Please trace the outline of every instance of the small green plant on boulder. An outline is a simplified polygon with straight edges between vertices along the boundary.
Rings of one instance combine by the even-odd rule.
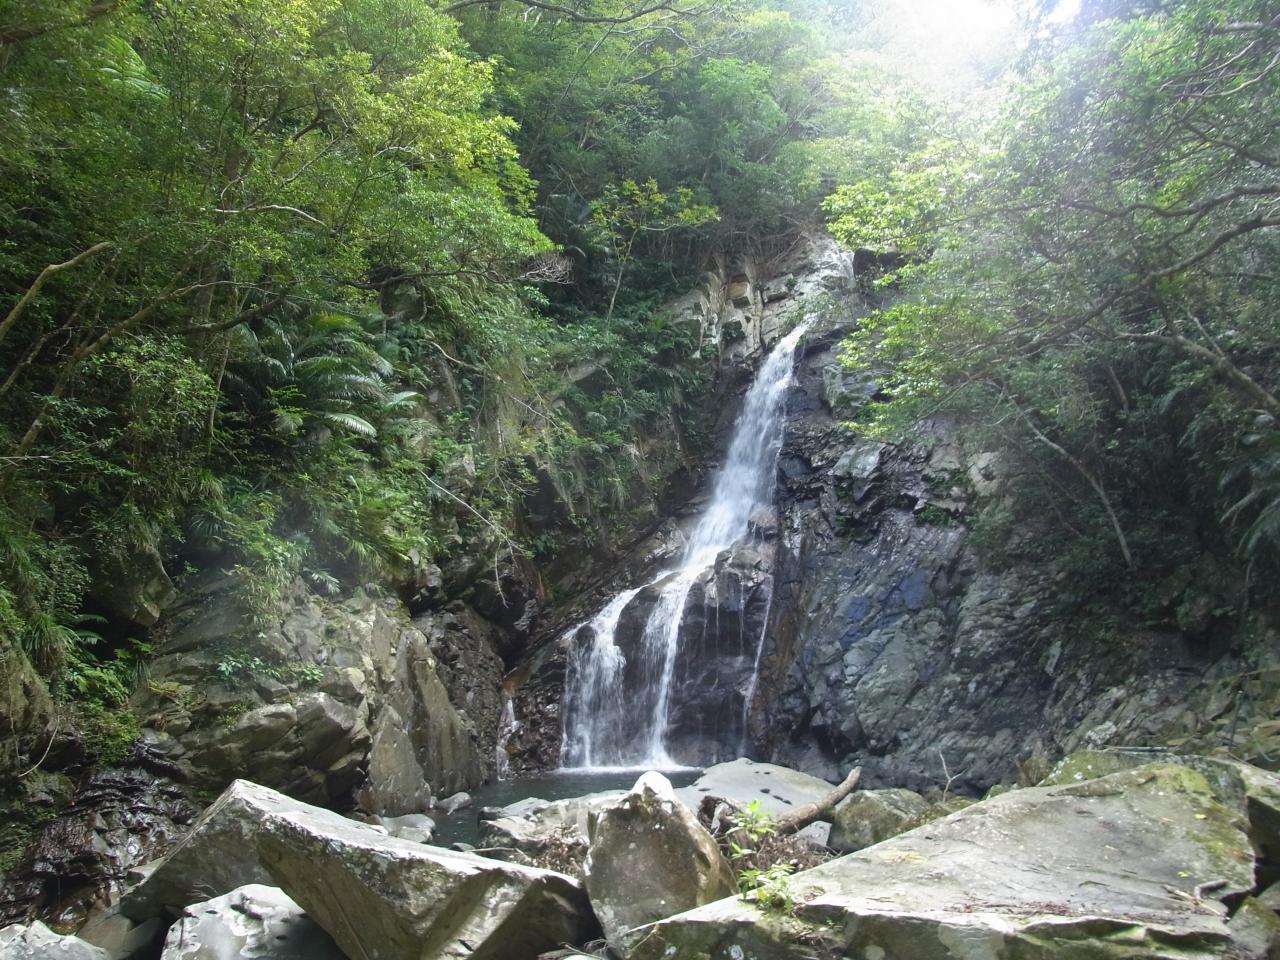
[[[740,893],[745,897],[754,893],[754,901],[761,909],[782,912],[790,912],[794,905],[794,898],[789,886],[789,878],[796,868],[790,863],[776,863],[765,869],[745,869],[740,872],[738,879]]]
[[[795,901],[788,886],[788,877],[797,869],[793,862],[773,862],[766,849],[776,832],[776,819],[763,808],[759,800],[753,800],[734,813],[730,820],[731,827],[726,836],[731,863],[737,875],[739,891],[744,898],[754,894],[754,902],[762,909],[789,913]]]

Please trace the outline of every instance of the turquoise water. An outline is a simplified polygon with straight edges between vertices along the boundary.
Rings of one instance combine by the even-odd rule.
[[[586,770],[570,769],[537,776],[494,782],[470,792],[473,799],[473,806],[450,817],[432,814],[438,826],[431,844],[447,847],[456,842],[475,844],[478,836],[478,813],[481,808],[489,806],[504,806],[533,797],[551,801],[604,791],[630,788],[645,770],[641,769]],[[695,768],[662,772],[678,788],[691,784],[703,772]]]

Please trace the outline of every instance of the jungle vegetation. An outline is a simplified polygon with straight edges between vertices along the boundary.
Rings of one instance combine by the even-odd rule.
[[[1280,444],[1276,434],[1277,232],[1280,221],[1280,7],[1258,0],[1089,3],[1074,21],[1051,22],[1052,3],[1020,6],[1024,40],[984,67],[978,98],[950,98],[894,61],[892,5],[791,0],[456,0],[8,0],[0,9],[0,632],[70,695],[116,703],[146,652],[145,637],[112,621],[110,586],[159,564],[175,580],[215,565],[243,573],[263,611],[299,575],[318,591],[342,592],[373,579],[410,594],[423,570],[467,551],[519,559],[608,538],[655,491],[665,462],[696,458],[709,359],[690,327],[658,309],[715,255],[768,254],[825,223],[843,244],[890,254],[900,266],[878,280],[886,304],[848,346],[850,362],[884,367],[887,387],[857,428],[896,438],[922,419],[951,417],[1000,457],[1011,483],[979,528],[996,553],[1068,572],[1068,593],[1117,592],[1150,615],[1195,623],[1234,609],[1274,572],[1280,532]]]

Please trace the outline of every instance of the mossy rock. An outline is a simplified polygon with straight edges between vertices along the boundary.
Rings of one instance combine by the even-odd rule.
[[[870,960],[1095,960],[1149,958],[1195,960],[1266,955],[1248,947],[1270,937],[1268,924],[1260,922],[1234,929],[1209,900],[1245,897],[1254,887],[1254,858],[1239,810],[1220,801],[1212,784],[1199,772],[1178,764],[1154,763],[1091,780],[1014,790],[967,807],[944,819],[793,876],[789,882],[796,904],[794,918],[827,932],[841,956]],[[745,906],[729,900],[674,916],[637,932],[630,960],[707,956],[715,960],[797,960],[823,954],[776,935]],[[1204,907],[1192,906],[1203,889]]]
[[[1149,761],[1150,757],[1114,751],[1081,750],[1070,754],[1059,761],[1037,785],[1044,786],[1065,785],[1099,778],[1137,767]]]
[[[931,810],[932,805],[920,795],[908,790],[898,789],[857,791],[836,808],[828,846],[840,853],[853,852],[884,841],[916,825],[916,821]]]

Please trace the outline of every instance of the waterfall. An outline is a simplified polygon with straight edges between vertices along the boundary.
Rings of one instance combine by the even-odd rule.
[[[689,536],[679,566],[664,571],[647,583],[617,595],[595,617],[569,630],[561,640],[570,649],[563,704],[561,762],[566,767],[676,766],[680,761],[670,756],[667,748],[668,722],[672,707],[674,669],[679,649],[681,623],[691,590],[715,565],[718,557],[747,536],[753,511],[772,505],[777,459],[783,438],[784,400],[793,381],[794,353],[807,324],[802,324],[781,340],[767,356],[744,400],[724,464],[718,472],[710,499]],[[641,636],[629,658],[617,642],[617,631],[625,610],[643,595],[651,596],[657,590]],[[754,695],[764,636],[756,647],[747,697]]]
[[[512,774],[507,746],[512,736],[519,731],[520,725],[515,716],[513,698],[510,690],[504,686],[502,693],[502,709],[497,736],[495,761],[496,765],[496,779],[500,781],[510,779]]]

